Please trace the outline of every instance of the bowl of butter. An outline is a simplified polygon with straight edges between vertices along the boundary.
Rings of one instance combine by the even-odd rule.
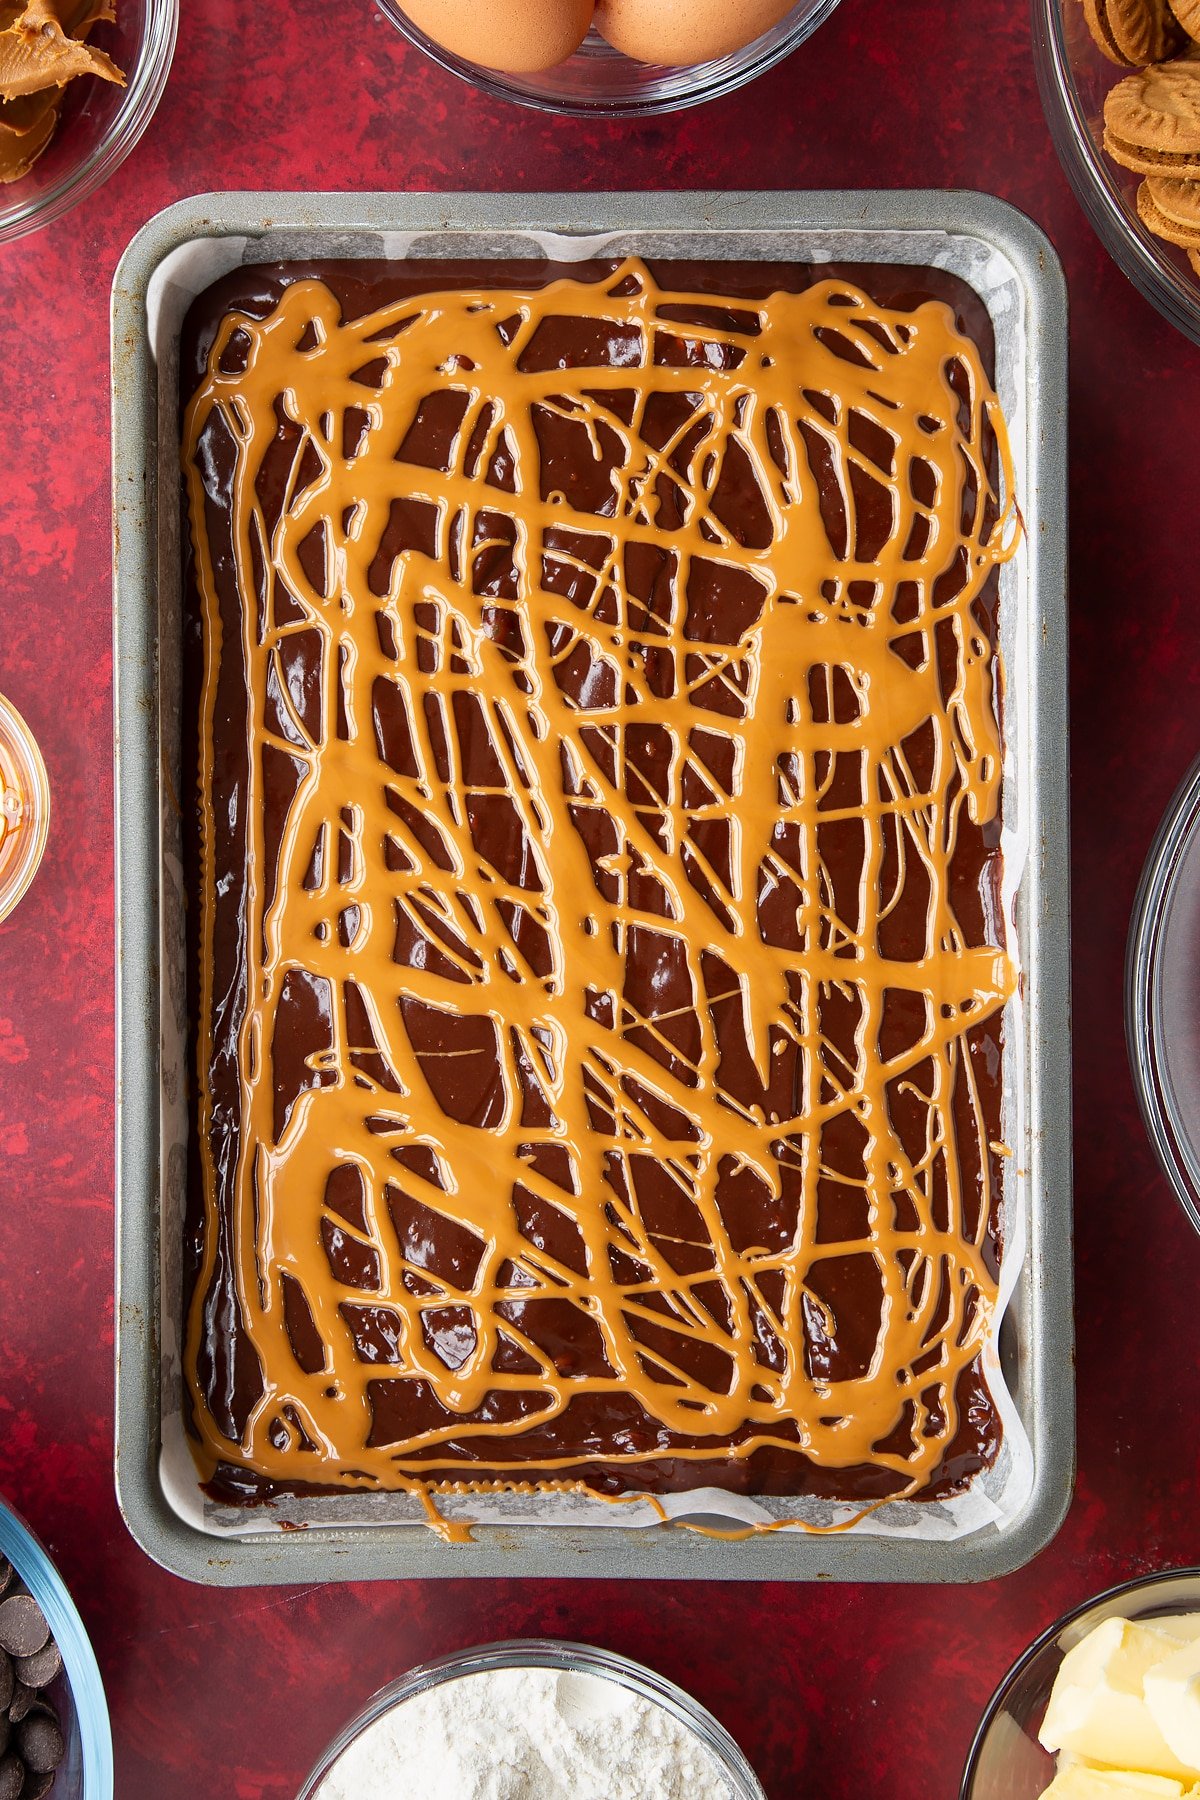
[[[1031,1645],[1004,1678],[986,1709],[967,1760],[959,1800],[1142,1800],[1200,1800],[1200,1569],[1183,1569],[1141,1578],[1110,1590],[1059,1620]]]

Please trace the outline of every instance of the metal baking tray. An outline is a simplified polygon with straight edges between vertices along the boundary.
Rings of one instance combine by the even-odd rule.
[[[1073,1482],[1074,1425],[1071,1230],[1068,824],[1066,681],[1066,296],[1060,266],[1045,236],[1020,213],[992,198],[962,192],[474,196],[236,194],[200,196],[164,210],[133,239],[114,278],[112,315],[116,735],[115,740],[118,1036],[116,1489],[129,1528],[152,1558],[190,1580],[227,1585],[372,1578],[505,1575],[944,1582],[990,1578],[1023,1565],[1051,1539],[1067,1510]],[[182,1441],[178,1333],[162,1300],[177,1290],[181,1249],[176,1222],[186,1163],[187,1069],[179,806],[181,603],[177,434],[177,328],[189,300],[223,269],[249,261],[385,255],[479,257],[538,254],[552,238],[556,257],[618,251],[733,260],[767,237],[777,259],[865,261],[871,233],[887,232],[896,262],[929,263],[948,245],[969,246],[982,269],[1006,266],[1021,338],[1016,467],[1026,534],[1019,556],[1020,638],[1007,655],[1006,733],[1028,820],[1028,852],[1015,905],[1021,982],[1017,1060],[1022,1071],[1016,1195],[1026,1245],[1020,1275],[1000,1336],[1006,1379],[1033,1451],[1031,1490],[1016,1518],[947,1542],[779,1531],[732,1542],[677,1529],[522,1524],[475,1527],[472,1545],[448,1545],[421,1525],[321,1523],[319,1505],[302,1530],[211,1535],[170,1504],[163,1478],[163,1443]]]

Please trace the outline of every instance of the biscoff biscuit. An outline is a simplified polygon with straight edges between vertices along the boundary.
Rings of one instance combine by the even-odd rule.
[[[1200,160],[1200,63],[1187,59],[1179,59],[1140,70],[1117,84],[1108,95],[1103,109],[1107,136],[1117,145],[1139,151]],[[1132,167],[1126,156],[1116,158]],[[1160,168],[1157,172],[1185,172]]]
[[[1200,231],[1200,180],[1182,180],[1170,177],[1151,177],[1145,183],[1150,197],[1158,209],[1167,219],[1184,228]]]
[[[1142,222],[1158,237],[1184,248],[1200,248],[1200,226],[1187,226],[1169,218],[1161,211],[1150,190],[1149,183],[1144,181],[1139,187],[1137,195],[1137,209]]]
[[[1191,39],[1200,41],[1200,0],[1168,0],[1171,10],[1181,26]]]
[[[1123,67],[1139,68],[1171,56],[1182,46],[1182,34],[1178,21],[1165,0],[1083,0],[1084,16],[1094,41],[1109,60]]]
[[[1200,179],[1200,156],[1185,156],[1147,150],[1125,142],[1106,128],[1103,139],[1104,148],[1114,161],[1133,172],[1148,176],[1173,177],[1181,179]]]

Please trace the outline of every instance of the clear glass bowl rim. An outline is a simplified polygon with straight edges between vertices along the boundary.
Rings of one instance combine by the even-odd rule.
[[[177,36],[180,0],[145,0],[146,26],[138,57],[106,134],[48,190],[23,202],[20,197],[21,182],[13,184],[13,205],[7,208],[0,188],[0,245],[54,222],[95,191],[114,173],[142,136],[158,106],[169,75]]]
[[[1168,1058],[1162,1036],[1158,1001],[1164,933],[1176,895],[1181,868],[1200,828],[1200,761],[1198,757],[1174,792],[1147,854],[1132,911],[1126,955],[1125,1007],[1127,1051],[1143,1119],[1161,1165],[1192,1226],[1200,1233],[1200,1188],[1189,1168],[1189,1133],[1175,1103],[1172,1086],[1166,1072]]]
[[[765,1793],[746,1757],[727,1730],[693,1696],[652,1669],[614,1652],[572,1641],[537,1638],[499,1641],[419,1664],[402,1677],[378,1690],[326,1748],[298,1795],[298,1800],[315,1800],[320,1785],[349,1744],[385,1712],[420,1693],[463,1676],[503,1669],[536,1668],[563,1670],[615,1680],[662,1707],[695,1733],[731,1784],[731,1800],[766,1800]]]
[[[720,97],[750,83],[793,52],[831,16],[842,0],[815,0],[811,11],[775,41],[765,33],[741,51],[684,69],[664,69],[663,74],[671,79],[661,92],[650,90],[624,99],[603,95],[594,100],[571,99],[534,91],[445,50],[428,37],[401,11],[402,0],[375,0],[381,14],[410,43],[445,70],[488,94],[537,110],[578,117],[620,117],[645,116],[683,110]],[[788,24],[785,16],[774,29]]]
[[[1034,65],[1043,108],[1060,163],[1090,224],[1124,273],[1147,300],[1187,337],[1200,344],[1200,295],[1193,284],[1169,261],[1166,251],[1131,212],[1089,128],[1072,65],[1063,25],[1063,8],[1075,0],[1032,0]],[[1121,75],[1113,66],[1114,83]]]
[[[980,1757],[986,1737],[1012,1691],[1037,1658],[1070,1627],[1094,1611],[1098,1612],[1129,1595],[1146,1593],[1156,1588],[1187,1581],[1195,1583],[1198,1589],[1197,1600],[1200,1605],[1200,1566],[1183,1566],[1131,1578],[1110,1587],[1071,1608],[1043,1631],[1012,1664],[994,1691],[984,1710],[969,1750],[960,1787],[959,1800],[971,1800]]]
[[[0,1497],[0,1554],[7,1558],[39,1604],[61,1653],[79,1728],[83,1762],[83,1800],[113,1800],[114,1786],[112,1737],[108,1709],[98,1664],[83,1622],[54,1563],[36,1535],[10,1503]]]

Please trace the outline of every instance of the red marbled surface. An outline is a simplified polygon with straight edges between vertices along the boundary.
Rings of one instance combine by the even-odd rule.
[[[186,0],[175,73],[144,141],[100,196],[47,231],[0,250],[0,685],[35,727],[49,766],[56,814],[46,861],[29,898],[0,932],[0,1484],[49,1543],[76,1595],[96,1645],[112,1704],[119,1800],[191,1800],[210,1791],[249,1800],[290,1800],[316,1751],[372,1688],[419,1659],[501,1636],[547,1634],[584,1638],[642,1658],[693,1689],[743,1741],[773,1800],[802,1794],[950,1800],[981,1705],[1015,1652],[1061,1610],[1115,1579],[1169,1563],[1198,1562],[1199,1247],[1156,1168],[1137,1114],[1122,1042],[1122,962],[1127,919],[1139,867],[1160,811],[1200,739],[1200,630],[1197,619],[1200,356],[1140,301],[1094,240],[1055,162],[1036,97],[1024,0],[987,8],[946,0],[851,0],[796,58],[738,97],[654,124],[586,125],[484,101],[409,52],[366,0],[284,0],[250,9],[227,0]],[[1079,1426],[1079,1494],[1059,1540],[1026,1572],[973,1590],[450,1582],[225,1593],[188,1586],[153,1567],[125,1534],[112,1494],[113,941],[107,295],[117,256],[137,226],[172,198],[207,188],[851,187],[895,184],[987,188],[1023,206],[1050,234],[1065,261],[1072,297],[1072,666],[1075,916]]]

